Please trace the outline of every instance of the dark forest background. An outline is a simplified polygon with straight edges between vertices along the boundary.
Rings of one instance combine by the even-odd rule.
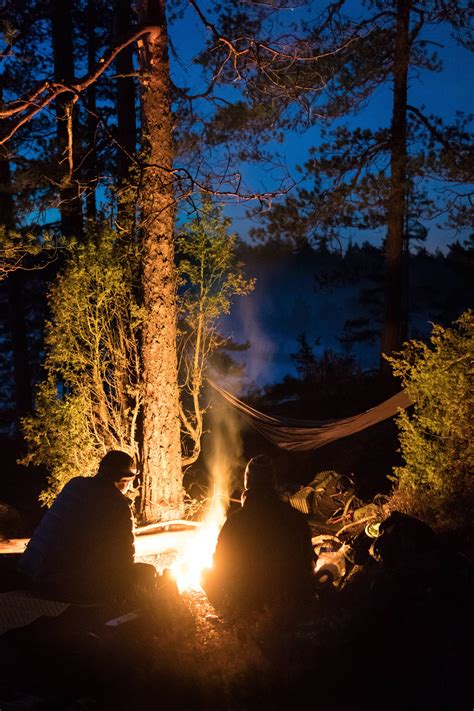
[[[168,2],[37,0],[2,3],[0,19],[4,43],[0,73],[2,124],[0,160],[0,225],[4,236],[16,235],[29,249],[8,264],[8,275],[0,284],[0,430],[5,458],[5,490],[15,506],[35,500],[45,471],[15,465],[25,451],[20,422],[35,409],[36,386],[45,378],[45,326],[52,313],[47,293],[68,264],[67,240],[92,251],[108,229],[116,252],[126,252],[137,248],[139,264],[131,280],[139,305],[163,288],[159,265],[153,290],[145,276],[143,254],[158,241],[144,218],[156,193],[167,206],[166,240],[171,248],[182,225],[202,214],[203,193],[217,204],[245,204],[254,227],[236,249],[248,276],[257,278],[254,293],[236,298],[230,315],[222,318],[222,332],[234,342],[213,357],[220,377],[261,410],[317,419],[337,418],[372,407],[398,388],[379,352],[394,353],[406,338],[429,336],[431,322],[448,325],[473,303],[473,242],[467,238],[471,221],[472,146],[469,132],[470,116],[461,105],[439,103],[439,94],[454,78],[443,73],[442,55],[454,51],[463,63],[473,45],[467,3],[439,3],[426,0],[356,3],[351,9],[338,2],[286,4]],[[376,430],[296,462],[279,455],[282,476],[303,480],[325,465],[354,472],[363,480],[369,468],[375,477],[372,491],[390,472],[397,448],[395,425],[388,423],[388,440],[378,443]],[[142,50],[145,25],[158,23],[163,41],[162,53],[151,69]],[[303,135],[308,151],[292,175],[282,145],[290,154]],[[432,254],[425,250],[432,228],[445,234],[445,251]],[[173,167],[172,180],[154,176],[153,191],[143,181],[164,163]],[[248,456],[267,445],[246,432],[244,448]],[[57,401],[63,400],[70,384],[63,372],[57,372]],[[166,114],[169,122],[166,147],[153,117]],[[429,80],[440,87],[432,107],[423,104]],[[158,368],[143,361],[143,371],[149,379]],[[146,157],[152,143],[157,149],[153,162]],[[158,95],[170,74],[169,93]],[[358,236],[342,250],[350,233]],[[157,321],[152,337],[164,330]],[[380,236],[380,246],[372,246],[374,234]]]
[[[350,245],[345,253],[324,246],[295,249],[288,245],[271,243],[255,245],[241,241],[237,250],[248,276],[256,278],[255,290],[249,295],[236,299],[230,315],[222,319],[222,332],[240,346],[219,352],[214,359],[214,368],[222,382],[238,392],[243,399],[270,414],[321,420],[350,416],[376,405],[392,392],[394,385],[381,376],[378,368],[383,310],[383,251],[368,243]],[[332,469],[355,476],[359,493],[364,499],[390,489],[388,477],[393,466],[400,463],[397,447],[397,426],[390,420],[349,438],[304,455],[283,453],[243,426],[244,449],[247,456],[264,451],[276,459],[281,481],[295,485],[309,481],[317,470]],[[474,289],[473,271],[474,249],[472,242],[452,243],[446,253],[430,253],[420,246],[410,258],[406,277],[409,282],[408,337],[426,339],[431,331],[431,322],[448,326],[473,303]],[[36,519],[40,508],[35,501],[45,481],[43,469],[19,467],[15,460],[24,453],[17,409],[9,282],[0,282],[1,325],[0,338],[1,399],[0,407],[2,448],[4,455],[4,498]],[[32,389],[42,378],[43,326],[47,311],[46,294],[51,268],[16,274],[21,287],[28,365]],[[187,474],[186,482],[206,477],[205,462],[209,445],[209,435],[204,435],[202,460]]]

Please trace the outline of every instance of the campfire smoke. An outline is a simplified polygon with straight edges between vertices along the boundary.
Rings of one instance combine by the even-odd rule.
[[[192,540],[172,567],[172,571],[180,591],[187,589],[201,590],[200,579],[203,570],[212,566],[212,560],[219,532],[225,520],[234,477],[237,469],[241,469],[242,447],[239,424],[224,405],[219,402],[214,405],[210,414],[210,440],[211,448],[208,460],[209,482],[209,501],[201,523]]]

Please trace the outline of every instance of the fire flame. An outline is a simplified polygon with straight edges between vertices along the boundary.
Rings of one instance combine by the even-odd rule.
[[[200,581],[201,575],[204,569],[212,567],[212,560],[220,530],[225,519],[229,495],[217,490],[213,496],[203,521],[183,553],[171,567],[171,572],[176,581],[179,591],[190,590],[202,591]]]
[[[241,448],[241,442],[238,423],[235,422],[226,409],[214,403],[211,413],[211,430],[213,431],[212,452],[208,461],[210,466],[212,495],[209,506],[199,528],[176,562],[172,567],[171,571],[175,578],[180,592],[188,589],[201,591],[200,577],[204,569],[212,567],[212,561],[219,533],[225,519],[229,501],[231,486],[231,474],[234,462],[240,458]]]

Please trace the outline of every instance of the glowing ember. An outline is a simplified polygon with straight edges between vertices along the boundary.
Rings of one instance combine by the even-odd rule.
[[[201,590],[200,577],[203,570],[212,566],[212,560],[217,541],[218,535],[224,521],[228,497],[221,494],[215,494],[207,513],[202,523],[183,553],[171,567],[171,571],[175,578],[180,592],[187,589]]]

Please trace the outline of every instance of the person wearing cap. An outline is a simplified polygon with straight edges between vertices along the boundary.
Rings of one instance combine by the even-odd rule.
[[[133,520],[129,501],[125,495],[136,475],[135,465],[132,457],[121,451],[110,451],[101,460],[97,474],[92,477],[75,477],[66,484],[40,522],[20,559],[18,568],[32,583],[33,590],[41,596],[75,602],[104,601],[131,597],[138,586],[146,587],[153,584],[155,573],[154,566],[134,563],[134,545]]]
[[[313,588],[313,552],[310,529],[303,515],[279,499],[275,488],[273,463],[267,456],[261,455],[249,460],[245,472],[241,508],[229,515],[219,534],[212,567],[204,572],[201,583],[210,602],[218,611],[232,615],[259,609],[267,605],[282,604],[287,607],[304,609],[311,600]]]

